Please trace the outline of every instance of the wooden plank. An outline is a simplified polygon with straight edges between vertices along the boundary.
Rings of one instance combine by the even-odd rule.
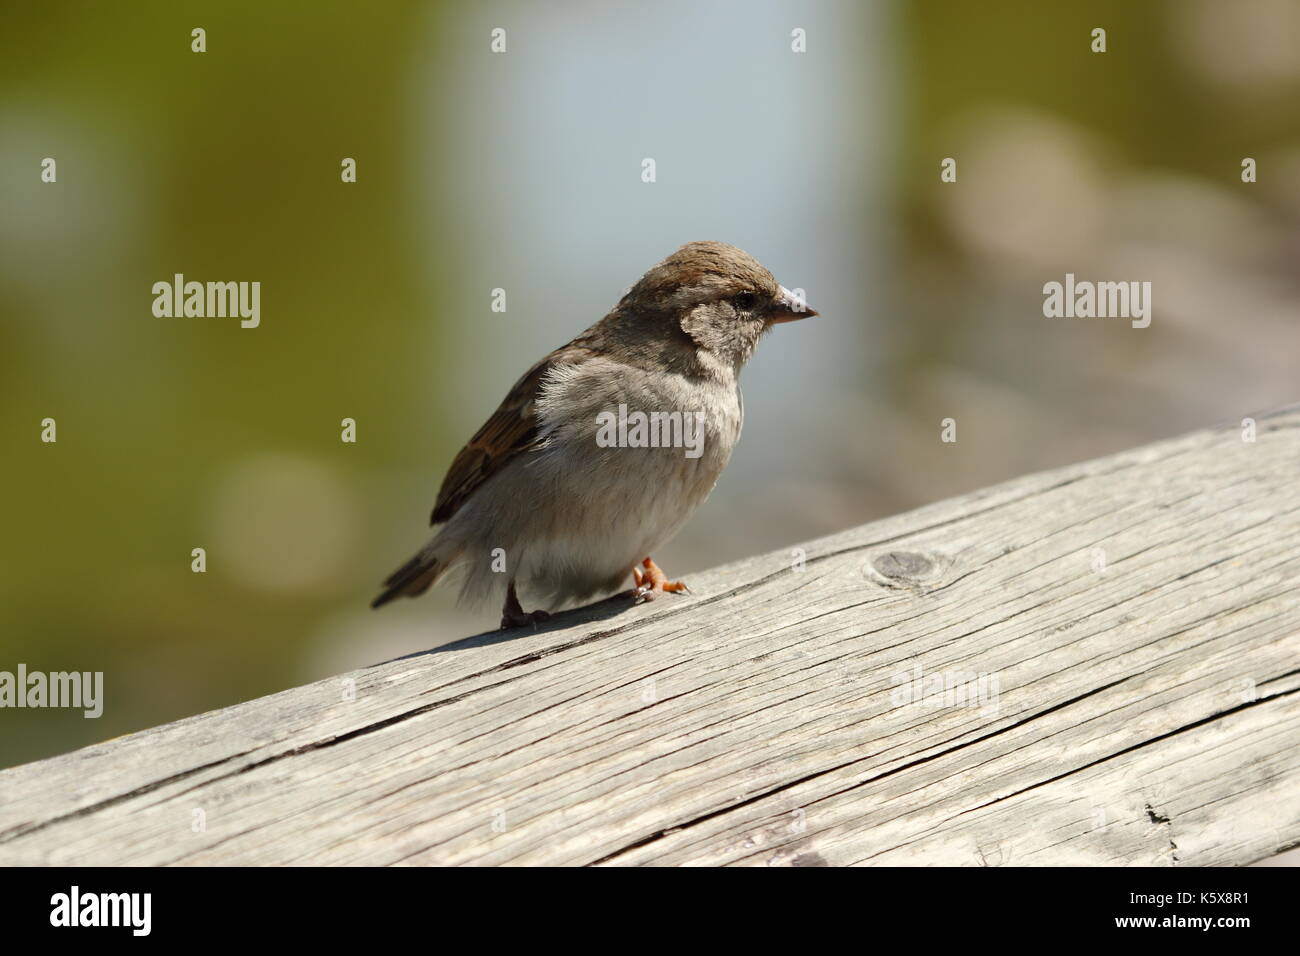
[[[983,490],[803,545],[730,565],[690,579],[696,593],[633,608],[614,600],[559,616],[535,632],[489,634],[0,773],[0,863],[13,864],[957,864],[1243,864],[1300,844],[1300,408],[1259,417],[1257,441],[1244,442],[1239,427],[1211,430]]]

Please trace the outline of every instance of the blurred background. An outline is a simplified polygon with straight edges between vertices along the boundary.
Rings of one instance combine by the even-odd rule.
[[[528,365],[599,318],[646,269],[685,241],[717,238],[748,249],[822,314],[772,332],[745,372],[746,434],[715,493],[658,561],[676,577],[976,488],[1300,400],[1300,4],[1291,0],[1092,2],[679,2],[641,6],[594,3],[50,3],[7,8],[0,31],[0,669],[104,671],[107,703],[98,721],[74,711],[0,710],[0,766],[23,762],[493,628],[499,609],[458,609],[447,592],[369,612],[377,584],[424,540],[433,499],[448,462]],[[1082,279],[1152,281],[1153,322],[1144,330],[1117,319],[1044,319],[1042,286],[1070,272]],[[242,330],[234,319],[153,317],[151,286],[178,273],[196,281],[260,281],[261,327]],[[945,417],[958,420],[957,444],[938,440]],[[1092,28],[1107,29],[1107,53],[1090,52]],[[1258,183],[1241,182],[1242,158],[1258,161]],[[957,159],[957,183],[939,181],[943,158]],[[343,158],[357,159],[357,183],[340,182]],[[357,420],[357,443],[340,441],[342,418]],[[57,183],[40,181],[43,158],[57,159]],[[207,549],[207,573],[190,571],[194,547]],[[57,444],[40,442],[45,417],[57,420]],[[192,28],[206,29],[207,52],[191,53]],[[492,289],[506,289],[507,312],[491,311]],[[506,29],[506,52],[490,52],[495,27]],[[806,53],[792,52],[792,30],[806,31]],[[644,158],[656,160],[656,182],[641,181]]]

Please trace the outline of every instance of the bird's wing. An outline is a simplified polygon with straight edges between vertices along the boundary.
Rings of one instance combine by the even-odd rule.
[[[521,453],[539,447],[544,437],[536,416],[536,401],[545,376],[554,366],[579,364],[597,354],[595,350],[577,340],[551,353],[531,368],[514,386],[498,408],[455,457],[442,483],[430,521],[434,525],[449,520],[483,483]]]

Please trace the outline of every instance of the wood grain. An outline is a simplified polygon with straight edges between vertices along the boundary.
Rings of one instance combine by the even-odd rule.
[[[0,773],[0,864],[1242,864],[1300,844],[1300,407],[1259,417],[1257,441],[1243,441],[1240,426],[1203,431],[1115,456],[1025,478],[691,578],[694,593],[631,609],[612,601],[559,616],[537,631],[489,634]],[[907,700],[919,672],[923,691],[941,680],[944,693]]]

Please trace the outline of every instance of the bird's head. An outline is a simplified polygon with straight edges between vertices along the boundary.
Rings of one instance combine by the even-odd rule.
[[[739,369],[750,356],[758,340],[772,325],[817,315],[803,300],[778,283],[772,273],[746,252],[728,244],[711,241],[689,242],[647,272],[618,305],[622,314],[650,314],[680,329],[697,346]]]

